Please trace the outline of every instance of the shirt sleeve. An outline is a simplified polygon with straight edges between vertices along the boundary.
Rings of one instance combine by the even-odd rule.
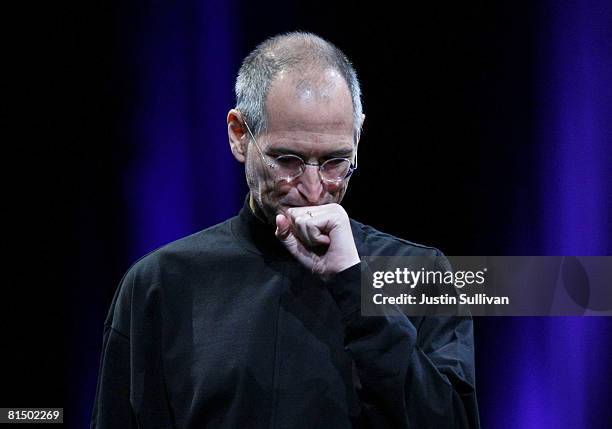
[[[137,428],[130,402],[130,343],[129,338],[116,331],[110,326],[105,326],[103,338],[103,348],[100,366],[99,375],[91,424],[91,429],[100,429],[124,427],[129,428]]]
[[[354,360],[360,384],[356,387],[362,406],[362,421],[369,427],[420,428],[479,428],[479,420],[474,377],[473,320],[469,317],[437,317],[431,316],[413,319],[406,316],[397,307],[387,306],[385,316],[362,317],[360,311],[361,301],[360,297],[361,271],[369,269],[364,261],[338,274],[326,284],[342,313],[345,333],[345,348]]]
[[[131,388],[130,377],[131,368],[130,361],[131,340],[130,342],[129,331],[121,332],[117,326],[123,318],[121,312],[130,312],[124,305],[129,303],[130,288],[128,275],[122,281],[114,296],[104,327],[103,342],[95,400],[92,414],[91,429],[97,429],[116,428],[120,427],[131,428],[139,427],[134,416],[130,400],[130,392]]]
[[[141,428],[174,428],[175,422],[169,404],[163,370],[161,350],[161,321],[160,289],[155,279],[150,278],[149,270],[132,268],[124,277],[115,295],[104,326],[103,345],[95,399],[91,423],[91,429]]]

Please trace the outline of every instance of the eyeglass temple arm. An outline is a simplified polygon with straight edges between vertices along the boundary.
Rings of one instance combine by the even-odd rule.
[[[260,147],[259,146],[257,141],[248,124],[245,118],[241,115],[241,118],[244,124],[258,151],[262,159],[263,163],[270,166],[270,167],[274,164],[270,164],[266,162],[264,155]]]

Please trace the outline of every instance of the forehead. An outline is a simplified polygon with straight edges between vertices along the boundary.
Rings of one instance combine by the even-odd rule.
[[[302,73],[281,71],[272,83],[266,100],[267,120],[267,137],[271,144],[281,140],[284,144],[293,142],[303,144],[309,143],[332,150],[334,145],[352,148],[353,136],[353,110],[351,96],[346,82],[336,70],[330,69],[325,69]]]

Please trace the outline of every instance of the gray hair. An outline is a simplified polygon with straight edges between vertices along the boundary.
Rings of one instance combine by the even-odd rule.
[[[259,44],[245,59],[242,64],[235,84],[236,108],[247,118],[249,126],[256,136],[264,132],[267,126],[266,99],[270,85],[278,73],[283,70],[296,70],[298,66],[332,68],[338,71],[344,79],[351,94],[354,117],[354,136],[356,145],[361,132],[361,125],[362,107],[360,86],[355,69],[343,52],[331,43],[312,33],[302,32],[291,32],[274,36]]]

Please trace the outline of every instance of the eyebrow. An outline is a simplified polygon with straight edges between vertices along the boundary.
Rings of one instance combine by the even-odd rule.
[[[305,156],[304,154],[294,150],[295,149],[291,149],[284,147],[280,146],[280,147],[267,148],[269,152],[281,155],[296,155],[304,158]],[[323,158],[346,158],[350,157],[354,153],[352,149],[342,149],[334,151],[324,154]]]

